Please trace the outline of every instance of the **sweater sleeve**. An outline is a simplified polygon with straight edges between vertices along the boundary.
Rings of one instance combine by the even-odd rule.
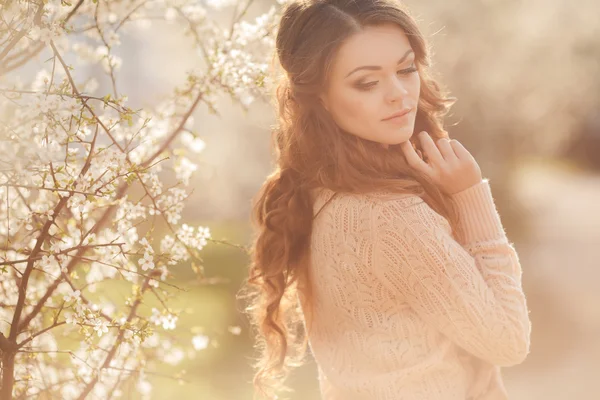
[[[387,200],[382,202],[376,219],[372,263],[372,271],[388,289],[404,298],[415,312],[428,323],[461,347],[475,356],[496,365],[507,366],[521,363],[529,352],[531,326],[525,297],[521,285],[521,267],[516,251],[507,239],[494,203],[488,181],[484,181],[453,196],[453,200],[457,206],[466,242],[462,244],[453,239],[449,223],[423,201],[415,202],[408,206],[401,200]]]

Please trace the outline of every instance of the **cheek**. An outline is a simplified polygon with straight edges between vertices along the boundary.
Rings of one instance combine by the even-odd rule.
[[[375,102],[367,95],[354,91],[349,90],[339,96],[336,105],[336,119],[340,120],[338,123],[343,125],[347,129],[366,125],[373,114],[375,106]]]
[[[411,84],[410,93],[416,98],[417,102],[420,94],[420,78],[418,74],[414,74],[414,76],[411,81]]]

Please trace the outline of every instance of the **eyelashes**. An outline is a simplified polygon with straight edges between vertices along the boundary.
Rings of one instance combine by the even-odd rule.
[[[366,91],[370,90],[375,87],[375,85],[379,82],[377,81],[373,81],[371,82],[363,83],[359,83],[355,85],[356,88],[362,91]],[[408,75],[412,73],[417,72],[417,68],[413,66],[408,68],[397,71],[397,74],[406,75]]]

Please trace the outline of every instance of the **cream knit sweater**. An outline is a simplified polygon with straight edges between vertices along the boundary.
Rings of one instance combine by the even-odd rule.
[[[528,354],[531,327],[525,298],[521,284],[522,271],[517,254],[507,238],[493,199],[488,180],[484,179],[479,183],[453,196],[465,235],[464,243],[457,242],[451,234],[449,223],[416,195],[372,194],[367,195],[339,194],[327,203],[333,192],[325,188],[316,194],[314,208],[315,214],[325,205],[314,221],[311,243],[311,280],[315,313],[309,338],[310,349],[318,365],[318,376],[323,400],[507,400],[499,367],[520,364]]]

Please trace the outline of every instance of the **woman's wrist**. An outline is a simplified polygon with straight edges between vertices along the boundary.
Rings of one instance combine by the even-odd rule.
[[[488,179],[484,178],[478,183],[468,188],[450,196],[458,212],[460,224],[463,229],[465,244],[476,242],[489,241],[506,237],[501,220],[495,205]]]

